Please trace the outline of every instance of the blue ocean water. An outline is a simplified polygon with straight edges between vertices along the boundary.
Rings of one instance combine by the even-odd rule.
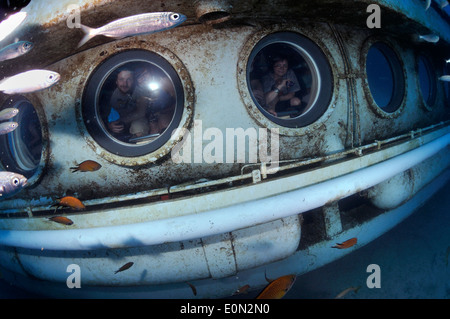
[[[448,253],[450,249],[450,188],[449,182],[417,211],[396,227],[367,245],[334,262],[301,276],[297,277],[294,287],[286,294],[285,299],[324,299],[333,298],[346,288],[360,286],[357,293],[351,292],[344,296],[345,299],[450,299],[450,262]],[[26,292],[0,279],[0,299],[25,298],[39,298],[40,296]],[[380,268],[380,288],[368,288],[366,282],[371,273],[366,271],[369,264],[377,264]],[[257,292],[247,294],[246,298],[252,298],[256,296]]]
[[[417,211],[398,225],[380,237],[363,247],[336,261],[304,275],[298,277],[293,287],[284,298],[334,298],[341,292],[350,287],[361,287],[356,293],[350,292],[343,298],[348,299],[450,299],[450,197],[450,181]],[[366,282],[372,272],[366,272],[369,264],[377,264],[380,268],[380,288],[368,288]]]

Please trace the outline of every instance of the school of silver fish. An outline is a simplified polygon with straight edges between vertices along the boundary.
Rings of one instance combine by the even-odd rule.
[[[80,42],[79,47],[95,36],[100,35],[116,38],[159,32],[177,26],[186,20],[186,16],[173,12],[156,12],[135,15],[119,19],[111,22],[99,28],[95,29],[82,25],[81,28],[86,34]],[[0,81],[0,90],[5,94],[15,94],[30,93],[49,88],[57,83],[60,78],[60,73],[48,70],[34,69],[11,76]],[[0,196],[3,198],[11,196],[20,191],[26,184],[27,180],[24,176],[11,172],[3,172],[0,172]],[[21,56],[29,52],[33,47],[33,43],[26,41],[17,41],[0,49],[0,61],[10,60]],[[0,42],[20,26],[27,16],[27,12],[19,12],[12,15],[0,23]],[[77,166],[73,171],[94,171],[99,169],[101,165],[93,161],[85,161]],[[16,122],[9,121],[0,123],[0,135],[9,133],[15,130],[19,124]],[[0,111],[0,121],[6,121],[16,116],[19,110],[15,108],[7,108]],[[72,202],[66,205],[78,209],[81,204],[77,205],[70,205]],[[69,198],[74,201],[79,199]]]
[[[186,16],[178,13],[170,12],[156,12],[152,13],[145,13],[131,16],[115,20],[101,27],[96,29],[81,25],[81,29],[86,33],[78,45],[79,48],[92,38],[98,35],[101,35],[114,38],[120,38],[163,31],[176,26],[182,23],[186,20]]]
[[[419,35],[419,40],[420,40],[432,43],[437,43],[440,39],[440,37],[438,35],[434,34],[429,34],[425,35]]]
[[[18,126],[18,123],[16,122],[2,122],[4,123],[0,123],[0,135],[6,134],[11,132],[15,130]]]

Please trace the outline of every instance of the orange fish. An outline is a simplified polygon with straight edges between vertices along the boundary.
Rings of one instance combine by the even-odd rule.
[[[62,216],[55,216],[50,218],[49,219],[49,220],[66,225],[72,225],[73,223],[73,221],[66,217]]]
[[[250,287],[250,285],[246,284],[248,285],[245,285],[236,290],[233,294],[233,296],[236,295],[245,294],[243,293],[248,293],[248,291]]]
[[[343,249],[351,247],[357,243],[357,238],[352,238],[350,239],[345,241],[341,243],[336,243],[336,245],[331,247],[334,248]]]
[[[190,287],[191,288],[194,295],[195,297],[197,294],[197,293],[196,289],[194,285],[188,282],[186,282]]]
[[[56,206],[56,209],[55,210],[59,208],[60,207],[69,207],[73,209],[80,210],[86,209],[83,203],[78,199],[74,197],[70,196],[66,196],[62,198],[61,198],[57,204],[52,205],[52,206]]]
[[[134,263],[133,262],[129,262],[125,264],[116,271],[115,272],[116,275],[118,272],[121,272],[128,269],[132,266],[133,266]]]
[[[344,290],[335,297],[335,299],[338,299],[342,298],[348,293],[352,291],[354,291],[356,294],[357,292],[360,288],[360,286],[356,286],[358,287],[350,287]]]
[[[71,172],[82,171],[80,172],[94,171],[99,170],[102,166],[98,163],[94,161],[90,160],[86,160],[81,163],[77,164],[77,166],[75,167],[71,167],[69,168],[73,171]]]
[[[281,299],[290,289],[294,283],[297,275],[287,275],[278,278],[274,280],[270,283],[266,287],[255,299]]]

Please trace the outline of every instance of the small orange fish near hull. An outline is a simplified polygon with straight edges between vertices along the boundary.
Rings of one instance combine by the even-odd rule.
[[[334,246],[331,247],[333,248],[344,249],[349,248],[353,246],[357,243],[357,238],[352,238],[350,239],[345,241],[341,243],[336,243],[336,245]]]
[[[296,275],[287,275],[278,278],[272,281],[255,299],[280,299],[290,290],[296,279]]]
[[[70,168],[72,171],[72,173],[75,172],[79,171],[82,172],[94,171],[99,170],[102,166],[98,163],[94,161],[90,160],[87,160],[80,163],[76,165],[78,166],[74,167],[70,167]]]
[[[250,287],[250,285],[246,284],[248,285],[245,285],[236,290],[233,294],[233,296],[243,294],[248,293],[248,291]]]
[[[62,216],[55,216],[50,218],[49,219],[49,220],[66,225],[72,225],[73,223],[73,221],[66,217]]]
[[[116,275],[119,271],[120,272],[124,271],[128,269],[132,266],[133,266],[134,263],[133,262],[129,262],[125,264],[116,271],[115,272]]]
[[[358,287],[350,287],[344,290],[335,297],[335,299],[340,299],[342,298],[347,294],[352,291],[354,291],[356,294],[357,292],[360,288],[360,286],[356,286]]]
[[[60,199],[59,199],[58,203],[51,206],[56,206],[56,210],[59,207],[68,207],[77,210],[81,210],[85,209],[85,205],[78,199],[74,197],[70,196],[66,196]]]

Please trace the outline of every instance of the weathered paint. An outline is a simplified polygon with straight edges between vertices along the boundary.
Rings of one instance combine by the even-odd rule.
[[[14,198],[0,202],[1,215],[0,227],[6,241],[14,237],[14,231],[88,230],[90,234],[109,226],[142,225],[186,217],[194,219],[205,212],[243,206],[249,202],[283,195],[288,192],[326,184],[331,179],[340,180],[372,165],[379,165],[420,149],[425,144],[440,141],[448,135],[448,111],[442,102],[430,107],[424,104],[417,81],[416,58],[417,44],[407,40],[409,35],[430,30],[440,34],[442,41],[436,46],[419,46],[436,62],[444,59],[443,53],[448,47],[449,28],[433,9],[425,17],[418,4],[408,1],[409,11],[389,1],[369,1],[381,4],[383,12],[383,30],[370,30],[365,25],[367,1],[304,1],[294,4],[290,1],[218,1],[142,1],[63,1],[53,8],[32,2],[30,19],[16,35],[39,44],[39,48],[16,60],[17,64],[0,64],[3,77],[26,68],[43,67],[60,72],[63,79],[51,89],[27,95],[37,110],[43,131],[44,149],[38,171],[29,181],[31,186]],[[280,132],[280,175],[273,175],[264,164],[174,164],[170,158],[170,151],[181,136],[175,136],[157,151],[140,157],[128,158],[109,153],[97,144],[85,127],[81,112],[84,87],[95,68],[112,55],[133,48],[143,49],[159,54],[173,66],[182,81],[185,98],[181,126],[193,130],[194,120],[202,120],[203,128],[215,127],[225,132],[226,128],[278,128]],[[232,227],[223,231],[211,224],[212,236],[201,240],[201,233],[190,238],[178,237],[182,227],[171,230],[180,241],[168,243],[156,237],[150,246],[134,240],[112,244],[108,241],[95,243],[101,250],[70,253],[49,250],[45,247],[2,249],[9,270],[34,278],[65,282],[67,263],[79,263],[93,271],[89,274],[92,285],[112,280],[117,285],[134,284],[138,277],[148,283],[155,283],[225,277],[229,282],[212,293],[208,279],[199,285],[206,290],[200,296],[227,295],[234,274],[248,273],[247,269],[285,258],[294,252],[299,240],[301,219],[295,215],[307,208],[294,208],[290,222],[269,215],[262,225],[255,226],[256,221],[240,224],[238,217]],[[297,129],[282,127],[271,122],[260,113],[250,97],[245,74],[250,53],[258,41],[267,35],[282,31],[299,33],[313,40],[327,56],[333,75],[333,95],[328,109],[316,123]],[[79,4],[82,11],[82,24],[97,27],[118,18],[146,11],[178,11],[188,16],[188,21],[179,27],[165,32],[113,41],[102,37],[95,38],[81,50],[75,48],[83,32],[66,26],[70,12],[63,10],[69,4]],[[399,110],[393,113],[382,112],[374,103],[369,90],[365,70],[365,58],[370,45],[379,40],[389,43],[401,60],[406,83],[404,100]],[[413,210],[414,194],[448,167],[448,145],[438,155],[369,190],[370,198],[392,208],[402,204]],[[325,205],[326,233],[335,240],[362,230],[360,226],[341,232],[336,201],[370,186],[357,186],[330,194],[311,209]],[[85,213],[64,212],[75,224],[68,226],[49,221],[50,205],[65,193],[74,193],[88,206]],[[86,159],[95,160],[103,166],[101,170],[87,174],[72,174],[68,168]],[[313,259],[312,254],[302,261],[296,272],[308,270],[340,256],[338,252]],[[124,257],[136,257],[136,262],[131,269],[119,274],[127,278],[122,281],[109,274],[124,264]],[[389,185],[407,184],[409,190],[388,203]],[[437,101],[444,101],[443,84],[437,83]],[[378,234],[400,220],[394,216],[394,222],[382,227],[375,223]],[[268,256],[261,256],[260,249],[275,247]],[[184,297],[192,295],[188,285],[180,289]],[[310,248],[321,251],[327,241]],[[278,232],[288,235],[277,244]],[[165,273],[169,261],[177,264]],[[161,200],[160,195],[173,196],[168,200]],[[248,283],[242,278],[238,281],[241,286]],[[151,291],[164,287],[145,287]],[[329,15],[337,9],[341,15]],[[9,97],[0,95],[0,103]],[[387,211],[380,219],[393,214]],[[294,268],[290,263],[283,270]]]
[[[417,90],[408,90],[404,105],[411,105],[415,107],[403,107],[395,115],[379,116],[378,108],[367,104],[367,83],[356,80],[356,104],[360,115],[359,131],[354,132],[355,136],[361,136],[360,140],[348,142],[348,124],[354,120],[348,117],[345,79],[337,79],[338,75],[344,73],[342,62],[336,58],[338,51],[331,31],[327,26],[318,24],[300,28],[275,26],[255,33],[250,27],[228,30],[211,30],[201,26],[184,27],[181,31],[173,30],[170,37],[164,34],[120,40],[97,47],[67,58],[50,67],[61,72],[64,79],[51,90],[36,93],[30,96],[46,109],[41,111],[48,124],[48,136],[44,136],[45,142],[52,141],[48,154],[44,152],[41,165],[45,167],[45,173],[35,177],[41,182],[22,195],[32,197],[37,195],[49,197],[60,196],[69,189],[85,200],[114,194],[119,195],[124,190],[136,192],[154,188],[159,188],[202,178],[214,179],[223,174],[231,175],[237,173],[241,164],[173,164],[168,155],[178,136],[152,154],[133,159],[117,156],[102,149],[88,134],[81,117],[81,99],[86,81],[96,66],[114,53],[131,48],[141,48],[157,52],[170,62],[180,74],[184,85],[186,100],[182,126],[192,130],[192,119],[202,119],[203,128],[214,127],[225,133],[226,128],[277,127],[255,109],[247,90],[244,71],[250,45],[266,34],[282,30],[286,31],[303,32],[323,46],[323,50],[330,59],[335,76],[334,94],[329,108],[317,122],[305,128],[293,129],[280,127],[280,159],[285,160],[321,156],[340,151],[349,144],[360,145],[375,139],[381,140],[418,127],[428,125],[444,116],[444,105],[436,105],[432,113],[420,107]],[[103,166],[102,170],[93,174],[74,176],[67,168],[85,159],[95,160]],[[349,47],[347,52],[355,52],[354,62],[361,61],[366,43],[363,32],[353,37],[352,44],[358,39],[363,48],[361,53]],[[82,151],[74,153],[67,151],[67,145]],[[410,56],[412,51],[403,51],[399,56]],[[188,48],[202,46],[202,51],[194,51]],[[237,69],[229,68],[230,61],[238,65]],[[415,81],[415,77],[405,76],[408,82]],[[357,68],[359,73],[364,72],[364,64]],[[70,139],[81,134],[84,139]],[[437,96],[442,98],[443,92],[440,88]],[[59,133],[64,126],[64,134]],[[80,69],[78,65],[87,65]],[[203,148],[208,141],[203,141]],[[347,30],[342,27],[341,33]]]
[[[367,158],[361,157],[356,160],[352,171],[334,177],[330,174],[320,182],[312,183],[306,187],[298,188],[294,186],[275,196],[267,197],[259,196],[256,200],[248,201],[207,211],[185,214],[178,216],[131,224],[127,223],[119,225],[77,229],[28,231],[22,230],[6,230],[0,231],[0,243],[4,245],[35,249],[44,248],[51,250],[88,250],[153,245],[171,242],[190,240],[197,238],[216,235],[294,215],[326,205],[378,184],[404,171],[417,165],[421,165],[429,158],[441,152],[445,152],[450,144],[450,134],[446,134],[409,152],[381,161],[375,165],[367,165]],[[448,166],[449,160],[445,159],[442,163],[445,167],[436,167],[431,170],[428,176],[435,177]],[[253,188],[248,185],[244,191],[240,191],[246,195],[251,194]],[[338,165],[333,165],[329,168],[337,170]],[[355,169],[357,163],[361,166]],[[383,156],[382,153],[374,156]],[[203,198],[213,197],[207,195]],[[152,233],[147,231],[153,229]]]
[[[38,293],[45,292],[45,296],[56,298],[63,296],[67,298],[187,298],[221,298],[233,294],[236,290],[245,285],[249,285],[252,290],[262,289],[267,283],[265,273],[273,278],[291,273],[303,274],[324,265],[353,251],[367,244],[396,225],[410,215],[415,208],[427,200],[449,180],[450,176],[449,171],[434,180],[409,201],[396,209],[388,211],[358,227],[346,230],[339,234],[303,250],[299,250],[289,257],[277,262],[250,269],[240,271],[235,275],[222,278],[209,278],[189,282],[196,287],[197,295],[193,295],[192,289],[184,282],[165,284],[141,286],[115,286],[111,287],[101,286],[82,286],[84,289],[68,289],[65,283],[37,280],[26,275],[22,272],[18,273],[7,269],[2,269],[2,274],[5,279],[13,282],[17,285]],[[358,245],[353,249],[344,250],[330,249],[336,242],[341,242],[352,237],[358,237]],[[123,259],[111,252],[106,252],[108,257],[117,268],[123,265]],[[60,263],[58,271],[62,275],[68,264]],[[145,269],[139,273],[144,277],[152,273]],[[12,262],[21,263],[14,256]],[[94,260],[97,255],[91,253],[90,255]],[[190,243],[186,249],[191,249],[193,243]],[[105,254],[105,252],[98,251],[97,254]]]

